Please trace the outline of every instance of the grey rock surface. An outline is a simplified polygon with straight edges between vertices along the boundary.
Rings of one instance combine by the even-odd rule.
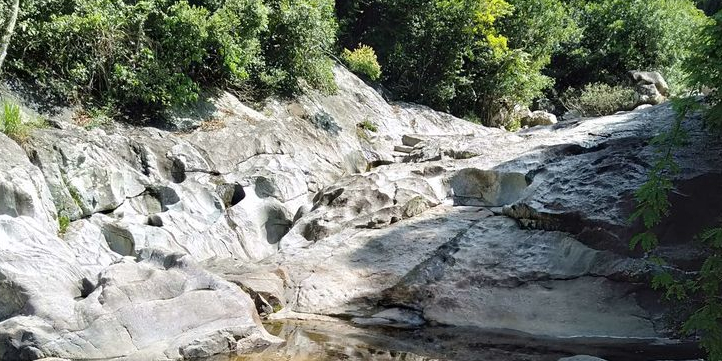
[[[311,92],[292,101],[270,99],[261,110],[250,109],[229,93],[221,93],[195,131],[182,133],[119,124],[88,130],[61,119],[58,128],[36,130],[22,148],[0,135],[0,167],[0,359],[67,358],[181,359],[256,350],[280,341],[263,330],[258,313],[273,319],[351,317],[360,323],[412,327],[447,325],[475,330],[502,329],[541,337],[648,338],[668,337],[657,297],[647,286],[652,266],[628,248],[629,237],[641,228],[627,221],[633,206],[633,193],[644,181],[656,154],[650,140],[669,126],[675,117],[669,105],[661,105],[613,116],[562,122],[512,133],[486,128],[413,104],[386,102],[379,94],[340,66],[335,72],[340,92],[330,96]],[[659,253],[683,269],[700,257],[684,241],[722,211],[721,143],[708,137],[696,117],[684,123],[693,142],[676,156],[681,168],[672,202],[680,211],[659,229],[664,235]],[[356,127],[365,120],[378,126],[376,133]],[[59,237],[61,216],[72,221]]]

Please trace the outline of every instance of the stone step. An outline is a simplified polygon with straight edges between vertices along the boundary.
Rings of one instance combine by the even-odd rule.
[[[394,151],[408,154],[412,152],[414,148],[412,146],[398,145],[394,147]]]
[[[412,147],[425,140],[423,137],[416,135],[411,134],[407,134],[402,136],[402,143],[404,146],[408,146]]]

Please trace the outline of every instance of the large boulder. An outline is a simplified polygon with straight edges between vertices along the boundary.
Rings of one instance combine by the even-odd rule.
[[[531,127],[543,125],[552,125],[557,123],[557,117],[553,114],[543,111],[534,111],[525,116],[521,118],[520,122],[522,127]]]
[[[664,78],[659,72],[653,71],[642,71],[634,70],[629,72],[630,77],[638,84],[645,84],[654,85],[659,94],[666,97],[670,95],[669,92],[670,88]]]
[[[669,86],[663,77],[659,72],[653,71],[651,72],[634,70],[629,72],[630,76],[635,83],[638,97],[636,105],[648,104],[652,105],[656,105],[664,102],[669,95]]]

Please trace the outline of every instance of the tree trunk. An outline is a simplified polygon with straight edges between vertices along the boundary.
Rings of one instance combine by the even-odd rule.
[[[2,38],[0,38],[0,71],[2,70],[2,66],[4,62],[10,42],[14,30],[18,15],[19,11],[20,4],[20,0],[14,0],[12,8],[8,10],[9,15],[9,19],[5,16],[8,14],[3,14],[3,16],[6,20],[4,22],[5,27],[3,28]]]

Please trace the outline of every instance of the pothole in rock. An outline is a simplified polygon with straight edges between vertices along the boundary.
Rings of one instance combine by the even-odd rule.
[[[380,159],[382,160],[374,160],[368,163],[367,166],[366,170],[367,172],[372,170],[381,166],[388,165],[396,163],[395,162],[391,160],[386,160]]]
[[[474,168],[467,168],[459,171],[449,179],[449,184],[453,193],[453,197],[454,205],[471,206],[475,206],[498,207],[514,203],[523,197],[531,181],[525,174],[516,172],[503,172],[491,170],[482,170]]]
[[[278,198],[280,197],[280,193],[276,185],[272,180],[268,178],[263,176],[256,177],[255,188],[254,188],[256,195],[260,198],[264,198],[273,197]]]
[[[186,179],[186,169],[185,165],[182,160],[175,158],[177,159],[173,159],[172,166],[171,164],[170,174],[172,182],[177,183],[183,183]]]
[[[175,190],[169,187],[161,186],[154,186],[147,189],[143,197],[143,200],[149,213],[158,213],[167,211],[169,206],[176,204],[180,202],[180,198]]]
[[[271,208],[267,210],[266,221],[264,224],[264,228],[266,233],[266,238],[269,244],[276,244],[288,233],[293,223],[286,215],[286,214],[281,208]]]
[[[102,227],[102,233],[110,249],[115,252],[123,256],[135,256],[135,241],[132,233],[128,230],[112,224],[107,224]]]
[[[223,202],[226,208],[232,207],[239,203],[244,199],[246,195],[242,185],[235,183],[225,183],[217,186],[216,190],[219,196]]]

